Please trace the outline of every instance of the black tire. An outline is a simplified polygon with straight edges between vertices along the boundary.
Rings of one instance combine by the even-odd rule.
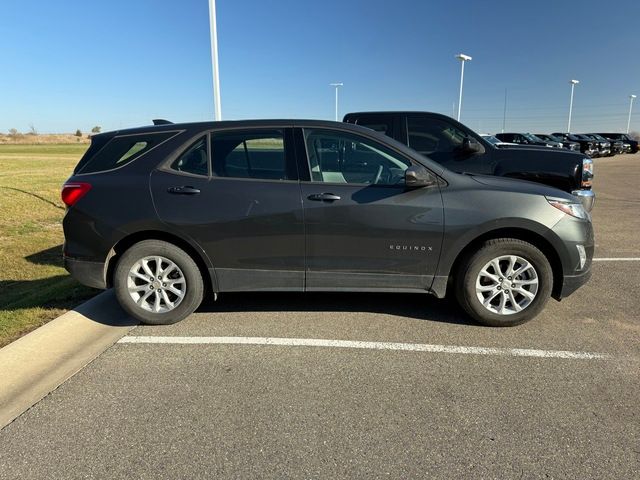
[[[119,258],[114,272],[113,283],[117,299],[124,310],[133,317],[146,324],[157,325],[164,325],[176,323],[184,319],[196,310],[202,302],[204,288],[202,276],[198,267],[193,259],[185,251],[170,243],[158,240],[145,240],[133,245]],[[138,305],[129,293],[128,283],[129,273],[135,264],[144,257],[159,256],[171,261],[180,269],[184,279],[184,297],[172,310],[158,313],[147,310]]]
[[[550,297],[553,281],[552,269],[547,258],[538,248],[527,242],[517,239],[507,238],[489,240],[482,245],[480,249],[463,259],[454,279],[456,297],[460,305],[470,316],[483,325],[499,327],[514,326],[527,322],[540,313]],[[504,255],[517,255],[532,264],[537,274],[538,288],[534,298],[529,305],[519,312],[508,314],[495,313],[484,306],[478,298],[476,291],[476,281],[481,270],[491,260]]]

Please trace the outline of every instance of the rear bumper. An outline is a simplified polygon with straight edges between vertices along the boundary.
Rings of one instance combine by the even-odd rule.
[[[64,267],[71,275],[75,279],[82,284],[93,288],[102,289],[106,289],[107,287],[105,279],[105,267],[104,263],[75,259],[64,255]]]
[[[564,298],[570,295],[583,285],[587,283],[591,277],[592,273],[591,267],[590,269],[578,275],[566,276],[565,274],[563,281],[562,289],[560,293],[560,298]]]

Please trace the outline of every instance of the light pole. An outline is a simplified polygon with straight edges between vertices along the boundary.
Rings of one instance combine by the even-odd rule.
[[[219,77],[218,54],[217,34],[216,11],[215,0],[209,0],[209,10],[210,32],[211,51],[213,75],[214,112],[214,118],[218,121],[222,120],[221,107]]]
[[[571,125],[572,111],[574,92],[574,88],[576,84],[580,84],[578,80],[574,79],[570,80],[571,87],[571,91],[570,104],[568,121],[567,132],[570,133],[571,131]]]
[[[504,103],[503,116],[502,133],[506,132],[505,131],[506,121],[507,101],[507,90],[505,87]]]
[[[458,105],[457,120],[460,121],[462,101],[463,88],[464,72],[464,66],[466,61],[472,60],[472,57],[461,53],[455,57],[461,61],[461,77],[460,81],[459,100]]]
[[[330,83],[329,85],[334,87],[335,89],[335,120],[337,123],[338,119],[338,91],[339,87],[343,86],[343,83],[339,82],[340,83]]]
[[[633,102],[636,97],[637,96],[633,94],[629,96],[630,100],[630,105],[629,110],[628,121],[627,126],[626,133],[629,134],[630,128],[631,115],[632,111]]]

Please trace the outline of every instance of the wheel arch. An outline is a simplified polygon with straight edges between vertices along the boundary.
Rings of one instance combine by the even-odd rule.
[[[113,274],[118,260],[122,255],[126,251],[132,246],[144,240],[158,240],[165,241],[174,245],[185,251],[194,261],[198,267],[205,285],[205,292],[217,292],[217,282],[213,268],[211,263],[205,252],[200,249],[187,240],[177,235],[163,231],[157,230],[146,230],[130,234],[122,238],[112,247],[107,258],[105,273],[105,277],[107,288],[113,287]]]
[[[541,251],[549,261],[553,274],[552,297],[559,300],[562,288],[564,275],[562,262],[559,254],[550,241],[540,234],[528,229],[515,227],[507,227],[491,230],[483,233],[475,237],[462,248],[456,256],[448,272],[447,295],[450,293],[450,289],[463,261],[480,248],[483,243],[489,240],[501,238],[515,238],[529,243],[533,245]]]

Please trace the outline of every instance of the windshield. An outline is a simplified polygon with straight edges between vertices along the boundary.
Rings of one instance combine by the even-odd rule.
[[[539,138],[532,134],[528,133],[524,133],[523,136],[528,140],[534,142],[543,142],[543,140]]]
[[[501,143],[501,141],[494,136],[490,135],[482,135],[482,138],[494,145]]]

